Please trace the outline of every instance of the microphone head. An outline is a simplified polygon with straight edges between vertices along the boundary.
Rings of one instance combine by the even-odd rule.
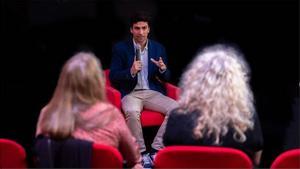
[[[135,55],[136,53],[136,59],[137,61],[141,60],[141,56],[140,47],[137,47],[136,50]]]

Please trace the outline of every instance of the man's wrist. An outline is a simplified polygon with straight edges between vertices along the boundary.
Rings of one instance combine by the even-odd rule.
[[[159,67],[159,71],[161,74],[164,73],[167,69],[168,68],[162,69],[160,69]]]
[[[130,73],[133,79],[136,75],[136,72],[135,74],[131,68]]]

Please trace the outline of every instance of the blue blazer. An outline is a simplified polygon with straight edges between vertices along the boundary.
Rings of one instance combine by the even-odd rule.
[[[135,54],[134,45],[132,39],[127,39],[129,40],[119,42],[113,46],[112,53],[112,57],[110,69],[110,80],[113,86],[121,92],[122,98],[133,90],[137,83],[137,76],[133,77],[131,75],[130,70],[134,60]],[[158,61],[161,56],[163,60],[167,66],[167,57],[165,49],[161,44],[153,40],[148,39],[148,76],[149,88],[156,91],[160,92],[165,95],[165,88],[163,82],[168,81],[170,77],[170,71],[167,69],[164,73],[160,73],[158,68],[150,59],[152,58]]]

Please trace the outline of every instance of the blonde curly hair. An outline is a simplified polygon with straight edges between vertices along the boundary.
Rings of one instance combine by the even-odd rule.
[[[216,145],[221,144],[221,136],[226,135],[229,129],[232,128],[234,132],[233,138],[239,142],[243,142],[247,139],[244,133],[249,129],[253,129],[253,115],[254,111],[253,101],[254,103],[253,95],[248,83],[249,68],[242,55],[232,47],[219,44],[204,49],[200,52],[187,68],[187,69],[181,78],[180,85],[182,92],[179,101],[180,106],[184,109],[183,113],[196,111],[200,113],[196,126],[194,129],[194,137],[197,139],[204,137],[205,135],[213,138]]]

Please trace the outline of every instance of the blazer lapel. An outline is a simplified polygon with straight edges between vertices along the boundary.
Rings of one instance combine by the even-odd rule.
[[[149,72],[153,72],[155,69],[154,65],[155,66],[156,66],[151,60],[151,58],[155,59],[155,56],[153,55],[154,53],[154,47],[150,39],[148,39],[148,72],[150,76],[151,73]]]
[[[135,54],[134,45],[132,39],[130,39],[127,41],[128,49],[127,47],[128,51],[127,50],[129,57],[128,55],[128,60],[127,61],[129,65],[133,65],[132,64],[134,60]]]

